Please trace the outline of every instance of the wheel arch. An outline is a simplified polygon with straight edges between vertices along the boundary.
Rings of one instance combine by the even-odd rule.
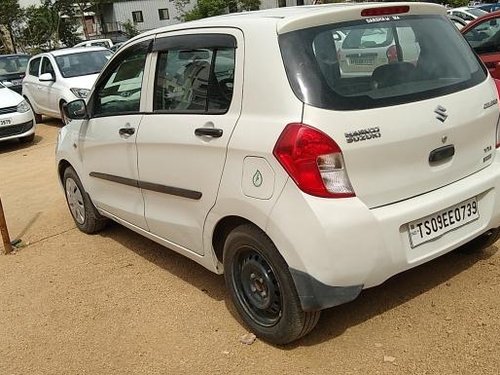
[[[61,159],[58,163],[57,169],[58,171],[58,176],[61,183],[61,185],[63,181],[64,171],[69,167],[74,167],[65,159]]]
[[[219,262],[223,264],[223,260],[224,244],[226,239],[230,232],[240,225],[245,224],[250,224],[254,225],[258,227],[256,224],[249,220],[240,216],[234,215],[229,215],[231,216],[226,216],[220,219],[215,226],[212,232],[212,246],[216,257]]]

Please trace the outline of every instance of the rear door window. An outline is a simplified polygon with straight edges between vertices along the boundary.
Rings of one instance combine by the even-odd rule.
[[[303,101],[314,106],[331,109],[349,110],[387,106],[435,97],[447,94],[473,86],[486,79],[486,72],[466,43],[445,16],[407,16],[405,17],[393,17],[381,22],[370,22],[363,20],[346,23],[328,25],[299,30],[280,35],[279,42],[288,77],[295,93]]]
[[[235,49],[231,47],[206,48],[180,49],[175,48],[159,51],[155,84],[155,92],[153,108],[155,112],[186,113],[206,113],[219,114],[227,112],[231,102],[233,91],[235,60]]]

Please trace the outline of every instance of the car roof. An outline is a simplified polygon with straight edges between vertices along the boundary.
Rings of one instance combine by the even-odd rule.
[[[304,27],[308,20],[317,19],[324,23],[338,22],[342,20],[342,15],[347,16],[347,19],[361,19],[360,13],[362,9],[370,8],[391,7],[403,5],[410,6],[410,14],[420,13],[427,14],[441,14],[446,15],[446,9],[442,6],[436,4],[412,2],[396,2],[394,3],[341,3],[277,8],[247,12],[232,13],[163,27],[145,32],[130,40],[130,42],[147,36],[165,32],[204,27],[237,27],[242,29],[255,27],[256,24],[267,23],[271,23],[277,26],[278,30],[283,32],[291,30],[290,25],[297,27]]]
[[[82,47],[66,48],[52,51],[48,52],[53,56],[61,56],[71,54],[88,52],[97,51],[108,51],[108,49],[104,47],[96,46],[93,46],[89,47]]]
[[[0,58],[7,57],[30,57],[30,55],[26,54],[0,54]]]
[[[97,51],[108,51],[111,53],[113,52],[104,47],[97,47],[91,46],[93,47],[76,47],[66,48],[55,50],[48,52],[44,52],[36,55],[31,58],[31,60],[38,58],[45,55],[50,55],[54,57],[63,56],[72,54],[88,52]]]

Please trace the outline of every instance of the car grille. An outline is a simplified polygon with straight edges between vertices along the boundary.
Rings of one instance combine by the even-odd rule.
[[[31,121],[24,123],[10,126],[0,127],[0,138],[5,137],[17,135],[25,133],[33,127],[33,121]]]
[[[17,106],[14,106],[10,107],[0,108],[0,114],[6,114],[13,113],[17,112]]]

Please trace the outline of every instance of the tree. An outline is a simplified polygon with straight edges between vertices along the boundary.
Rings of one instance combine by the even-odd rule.
[[[175,6],[181,16],[178,18],[182,21],[188,21],[230,13],[241,11],[259,10],[261,2],[260,0],[198,0],[196,5],[190,10],[186,11],[185,8],[191,2],[188,0],[175,0]]]
[[[41,50],[57,48],[62,43],[67,46],[72,46],[80,41],[76,33],[76,28],[74,14],[74,8],[70,0],[46,0],[39,6],[31,6],[25,9],[23,13],[23,27],[19,39],[27,49],[37,52]]]
[[[14,32],[15,26],[19,23],[22,13],[19,4],[18,0],[2,0],[2,4],[0,7],[0,25],[3,25],[7,30],[9,34],[13,48],[13,52],[17,52],[14,39]]]
[[[122,27],[123,25],[125,35],[129,38],[131,38],[139,34],[140,33],[134,23],[133,24],[129,18],[125,23],[122,24]]]

